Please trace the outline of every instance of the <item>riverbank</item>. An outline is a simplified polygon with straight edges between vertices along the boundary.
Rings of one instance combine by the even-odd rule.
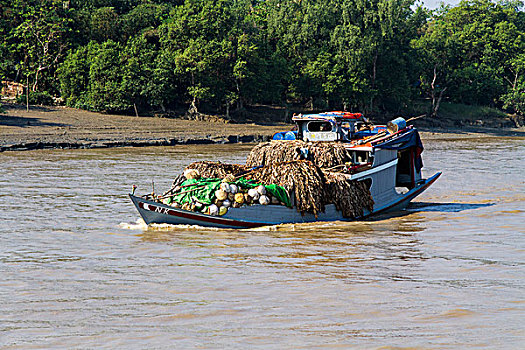
[[[114,115],[95,113],[82,110],[64,107],[43,107],[31,106],[30,110],[26,111],[25,107],[18,105],[5,105],[6,114],[0,114],[0,151],[63,148],[102,148],[130,146],[134,147],[147,146],[164,146],[182,144],[202,144],[252,142],[268,140],[276,131],[288,129],[289,125],[277,123],[272,125],[238,124],[229,123],[221,119],[202,121],[193,121],[181,119]]]
[[[252,123],[233,123],[219,118],[197,121],[169,118],[125,116],[95,113],[66,107],[50,107],[32,106],[28,112],[23,105],[5,105],[6,113],[0,115],[0,152],[40,149],[62,149],[91,148],[165,146],[183,144],[217,144],[247,142],[259,142],[269,140],[275,132],[290,129],[291,125],[280,122],[268,123],[264,125]],[[422,131],[423,138],[443,138],[447,134],[453,137],[510,136],[525,136],[525,128],[493,128],[469,126],[465,127],[441,127],[437,124],[430,125],[425,120],[415,120],[414,124]]]

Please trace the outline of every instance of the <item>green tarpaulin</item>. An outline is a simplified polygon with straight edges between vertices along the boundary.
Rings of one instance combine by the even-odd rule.
[[[184,181],[181,185],[181,191],[173,196],[173,201],[183,204],[193,202],[193,196],[200,202],[204,204],[209,205],[213,203],[215,199],[215,191],[219,189],[222,179],[211,179],[192,179]],[[281,202],[283,202],[286,206],[291,207],[291,202],[287,193],[283,186],[273,185],[264,185],[268,193],[277,198]],[[262,184],[252,182],[240,177],[240,179],[228,183],[235,184],[241,189],[249,189],[257,187]]]

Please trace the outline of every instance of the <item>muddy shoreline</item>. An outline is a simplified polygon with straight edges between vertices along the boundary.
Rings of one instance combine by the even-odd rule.
[[[179,139],[175,138],[163,139],[131,140],[112,140],[102,141],[100,140],[91,142],[87,141],[69,142],[26,142],[10,144],[0,146],[0,152],[7,151],[18,151],[44,149],[88,149],[103,148],[126,147],[170,146],[180,145],[201,144],[216,144],[239,143],[246,143],[261,142],[269,140],[272,137],[264,135],[245,135],[241,136],[235,135],[215,138],[193,138]]]
[[[215,144],[257,142],[269,140],[276,131],[289,129],[289,125],[281,123],[276,123],[269,125],[256,125],[252,123],[240,124],[230,123],[220,119],[195,121],[179,119],[101,114],[82,110],[63,107],[40,107],[32,106],[28,112],[23,105],[5,105],[6,113],[0,114],[0,151],[15,151],[41,149],[62,149],[128,147],[167,146],[190,144]]]
[[[40,107],[32,106],[28,112],[20,105],[4,105],[6,113],[0,115],[0,152],[45,149],[81,149],[125,147],[169,146],[193,144],[214,144],[262,142],[269,140],[275,132],[289,130],[292,125],[278,122],[263,124],[226,122],[220,119],[214,120],[193,121],[181,119],[127,116],[102,114],[64,107]],[[424,139],[499,137],[525,137],[525,128],[497,128],[475,127],[449,128],[429,127],[425,125],[418,126]]]

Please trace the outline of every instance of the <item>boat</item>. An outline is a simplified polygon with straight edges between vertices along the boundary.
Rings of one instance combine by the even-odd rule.
[[[330,142],[343,145],[351,157],[351,161],[343,165],[347,171],[347,180],[363,182],[367,185],[373,200],[373,207],[362,211],[362,215],[349,219],[343,216],[341,211],[337,209],[335,204],[327,204],[321,213],[298,212],[297,208],[277,204],[244,206],[237,208],[231,208],[222,216],[208,214],[203,212],[184,209],[164,203],[152,196],[136,196],[133,191],[129,196],[146,224],[172,224],[195,225],[212,227],[241,229],[272,225],[326,221],[362,220],[381,213],[402,210],[415,198],[432,185],[440,177],[441,171],[428,178],[423,178],[421,170],[423,166],[421,155],[423,147],[418,131],[415,127],[406,124],[405,119],[399,117],[382,126],[373,125],[360,113],[334,111],[317,114],[294,115],[295,130],[276,133],[273,140],[301,140],[307,142]],[[308,148],[304,150],[304,157],[308,158]]]

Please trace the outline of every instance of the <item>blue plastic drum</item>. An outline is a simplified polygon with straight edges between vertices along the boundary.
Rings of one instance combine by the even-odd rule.
[[[284,134],[284,140],[296,140],[296,133],[298,132],[289,131]]]
[[[283,140],[284,138],[284,134],[287,132],[278,132],[274,134],[272,139],[275,140]]]
[[[400,117],[397,118],[387,123],[387,128],[390,133],[395,133],[402,129],[406,128],[406,122],[404,118]]]

